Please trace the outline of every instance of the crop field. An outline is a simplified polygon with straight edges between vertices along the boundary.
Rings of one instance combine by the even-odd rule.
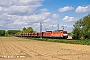
[[[85,45],[71,44],[60,43],[54,42],[39,41],[22,38],[14,37],[0,37],[0,60],[90,60],[90,45]]]

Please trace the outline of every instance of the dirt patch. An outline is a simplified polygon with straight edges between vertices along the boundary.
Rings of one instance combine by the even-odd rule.
[[[49,42],[30,40],[21,38],[13,37],[0,37],[0,60],[89,60],[90,58],[90,46],[85,45],[81,45],[67,44],[59,43]]]

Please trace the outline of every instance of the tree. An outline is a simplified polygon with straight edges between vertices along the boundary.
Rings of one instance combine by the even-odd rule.
[[[25,26],[22,30],[22,33],[33,33],[34,31],[32,27],[25,28]]]
[[[73,37],[77,37],[78,36],[77,40],[78,39],[80,38],[87,39],[87,38],[90,39],[90,14],[82,18],[74,24],[74,28],[72,32],[73,36]]]
[[[0,36],[5,36],[5,30],[0,30]]]
[[[80,29],[76,28],[74,28],[72,32],[73,34],[72,35],[74,39],[80,39],[81,35],[79,34],[81,34]]]
[[[25,27],[22,29],[22,33],[27,33],[27,29]]]
[[[7,33],[10,34],[15,34],[22,31],[18,30],[8,30]]]
[[[88,31],[88,37],[90,40],[90,28]]]
[[[32,27],[28,27],[27,30],[28,33],[33,33],[34,31]]]

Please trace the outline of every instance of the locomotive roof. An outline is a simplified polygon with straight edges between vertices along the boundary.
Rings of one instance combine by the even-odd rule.
[[[55,30],[55,32],[64,31],[62,30]]]
[[[63,30],[57,30],[53,31],[45,31],[48,32],[56,32],[65,31]]]
[[[48,32],[53,32],[51,31],[45,31]]]

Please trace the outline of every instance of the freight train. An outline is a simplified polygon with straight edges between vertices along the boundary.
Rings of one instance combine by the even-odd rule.
[[[68,38],[68,34],[67,31],[61,30],[55,30],[57,31],[52,31],[40,32],[28,33],[16,34],[9,34],[9,36],[24,37],[33,37],[40,38],[38,37],[47,38],[63,38],[67,39]]]

